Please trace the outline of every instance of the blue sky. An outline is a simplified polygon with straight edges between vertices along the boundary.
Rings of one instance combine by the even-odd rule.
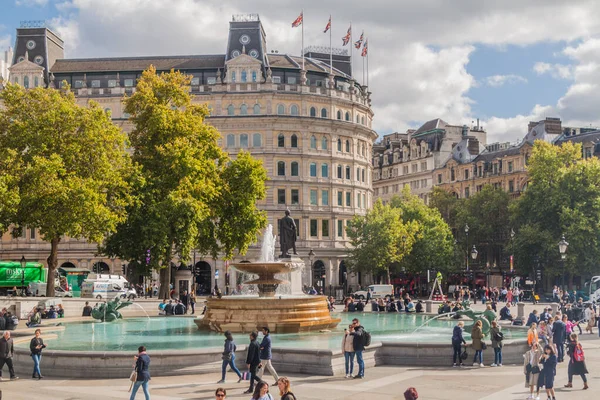
[[[545,0],[486,2],[475,0],[399,0],[392,3],[386,0],[371,0],[369,8],[357,7],[363,3],[355,0],[328,0],[326,5],[317,0],[304,0],[306,44],[327,45],[322,31],[329,14],[333,14],[333,36],[340,39],[347,28],[347,21],[352,21],[355,32],[365,30],[370,44],[370,83],[375,115],[374,128],[379,134],[415,127],[425,121],[439,117],[453,124],[463,125],[479,117],[488,131],[489,141],[517,140],[524,135],[528,121],[560,116],[565,126],[600,125],[600,91],[597,87],[600,77],[600,23],[594,16],[600,14],[600,2],[593,0]],[[299,30],[290,29],[290,23],[298,14],[298,3],[293,0],[279,0],[277,8],[272,8],[270,0],[253,0],[251,9],[237,0],[187,0],[167,1],[145,0],[1,0],[0,25],[0,50],[13,43],[15,30],[21,20],[50,20],[65,40],[66,57],[90,57],[136,55],[222,53],[225,49],[228,24],[231,14],[258,12],[265,28],[269,48],[296,54],[300,46]],[[358,61],[354,75],[360,79],[362,72]]]

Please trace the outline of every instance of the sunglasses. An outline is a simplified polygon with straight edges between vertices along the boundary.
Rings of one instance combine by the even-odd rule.
[[[216,394],[216,397],[225,397],[226,395],[222,393],[218,393],[220,394]]]

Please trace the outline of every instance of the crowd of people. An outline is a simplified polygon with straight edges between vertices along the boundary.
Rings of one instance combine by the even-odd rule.
[[[344,312],[364,312],[370,305],[370,311],[375,312],[394,312],[421,313],[425,311],[421,300],[419,300],[415,303],[406,292],[403,297],[396,300],[393,296],[380,297],[376,299],[369,296],[370,292],[368,292],[366,302],[361,299],[356,299],[351,295],[344,299]],[[333,297],[330,298],[331,309],[333,306]]]

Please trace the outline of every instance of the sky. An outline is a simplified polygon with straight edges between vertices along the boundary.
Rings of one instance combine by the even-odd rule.
[[[600,1],[594,0],[372,0],[368,2],[353,0],[302,1],[278,0],[274,8],[271,0],[255,0],[248,2],[223,0],[0,0],[0,51],[14,44],[15,30],[23,20],[45,20],[54,26],[65,42],[66,58],[125,56],[195,54],[222,54],[226,51],[228,24],[233,14],[258,13],[267,33],[267,49],[297,55],[301,52],[301,29],[290,27],[304,6],[305,45],[329,46],[329,35],[322,33],[331,13],[332,17],[333,47],[340,47],[351,20],[355,40],[363,30],[369,42],[369,84],[375,116],[373,127],[380,135],[396,131],[402,132],[438,117],[454,125],[470,124],[478,119],[488,133],[488,142],[515,142],[525,135],[528,122],[551,117],[561,117],[564,126],[600,126],[600,17]],[[363,60],[354,49],[354,77],[363,82]]]

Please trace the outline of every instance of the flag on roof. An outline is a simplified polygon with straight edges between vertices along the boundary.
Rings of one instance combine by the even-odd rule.
[[[330,15],[329,20],[325,28],[324,33],[327,33],[331,28],[331,17]]]
[[[361,34],[360,38],[354,43],[354,45],[356,49],[360,49],[364,39],[364,30]]]
[[[362,57],[366,57],[368,54],[368,40],[365,40],[361,54]]]
[[[345,46],[349,43],[351,36],[351,25],[348,29],[347,34],[342,38],[343,42],[343,46]]]
[[[303,21],[303,12],[300,13],[300,14],[292,24],[292,27],[297,27],[301,25]]]

